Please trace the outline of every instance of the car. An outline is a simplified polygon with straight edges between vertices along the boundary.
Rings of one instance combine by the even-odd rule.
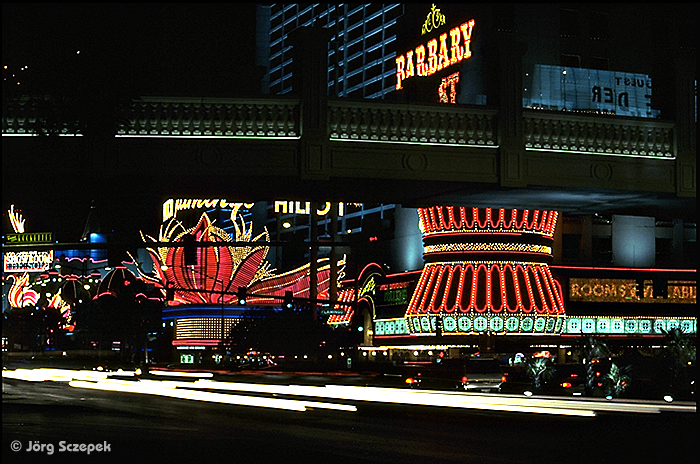
[[[543,393],[547,394],[571,396],[581,396],[585,394],[586,384],[586,366],[579,364],[559,364],[554,366],[554,371],[553,376],[549,381],[545,383],[542,389]]]
[[[586,366],[581,364],[558,364],[553,366],[552,376],[544,382],[540,390],[535,391],[532,379],[528,375],[525,365],[515,366],[509,366],[504,369],[504,377],[500,387],[500,393],[523,394],[523,393],[536,394],[574,396],[582,396],[585,394],[586,378]]]
[[[532,381],[528,376],[524,366],[520,365],[518,366],[508,366],[504,368],[503,380],[502,381],[499,390],[501,393],[514,394],[522,394],[526,392],[533,392],[533,385]]]
[[[503,370],[497,360],[493,358],[467,357],[469,358],[453,358],[441,359],[437,362],[423,363],[404,363],[403,372],[404,383],[412,388],[439,390],[491,392],[498,392],[503,379]]]

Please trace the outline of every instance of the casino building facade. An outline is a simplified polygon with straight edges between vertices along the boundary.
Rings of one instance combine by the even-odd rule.
[[[190,361],[219,349],[223,333],[256,308],[281,309],[287,298],[329,300],[321,317],[338,330],[358,332],[359,356],[379,360],[397,355],[427,360],[441,352],[500,352],[553,350],[563,359],[574,337],[593,334],[621,344],[656,346],[670,327],[696,334],[696,143],[697,105],[694,30],[675,5],[485,4],[270,4],[258,9],[258,63],[266,68],[262,99],[141,98],[128,107],[104,149],[91,145],[95,177],[110,182],[121,177],[161,186],[162,229],[138,245],[152,267],[130,271],[160,290],[168,301],[162,321],[176,351]],[[27,136],[33,107],[21,98],[3,108],[3,167],[20,170],[46,148]],[[198,242],[239,242],[235,245],[200,249],[192,265],[182,249],[159,246],[158,242],[183,240],[190,235]],[[54,153],[41,163],[47,178],[70,174],[79,167]],[[77,153],[81,137],[63,138],[51,148],[58,153]],[[247,291],[246,306],[235,300],[240,287]]]

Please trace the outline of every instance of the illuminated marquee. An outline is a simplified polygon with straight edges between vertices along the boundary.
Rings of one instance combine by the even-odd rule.
[[[440,330],[443,335],[474,334],[486,332],[512,334],[528,334],[537,335],[561,333],[565,317],[564,307],[559,284],[552,278],[548,263],[552,260],[551,245],[558,215],[557,211],[539,211],[494,209],[486,208],[442,207],[418,208],[421,231],[423,235],[425,265],[406,312],[409,332],[413,335],[435,335]]]
[[[456,64],[471,57],[471,37],[475,21],[472,19],[442,34],[437,38],[430,39],[425,45],[421,44],[413,50],[410,50],[396,58],[396,74],[397,80],[395,90],[402,90],[404,81],[414,76],[427,77]]]
[[[23,233],[7,234],[5,238],[6,243],[10,244],[29,243],[51,243],[53,240],[53,236],[51,232],[40,232],[38,233]]]
[[[639,285],[636,280],[626,279],[571,278],[569,282],[569,297],[571,301],[594,302],[664,302],[685,303],[696,304],[696,282],[674,281],[668,282],[666,298],[656,298],[653,293],[654,289],[653,283],[647,280],[643,282],[643,290]]]
[[[44,251],[34,251],[6,252],[4,255],[4,272],[14,273],[25,272],[40,272],[48,270],[54,258],[53,250],[46,250]]]
[[[686,333],[697,334],[697,318],[683,317],[665,317],[615,316],[611,317],[591,316],[568,317],[562,333],[566,335],[630,335],[653,336],[665,336],[666,331],[675,328],[679,328]]]
[[[169,199],[164,202],[162,206],[162,221],[165,222],[176,217],[179,211],[218,209],[229,209],[237,211],[242,207],[249,209],[253,208],[254,203],[233,202],[225,199],[209,198],[202,199]],[[311,209],[310,202],[306,202],[283,200],[274,201],[274,209],[275,213],[310,214]],[[326,202],[316,210],[317,215],[322,216],[327,214],[331,211],[332,203]],[[338,216],[342,217],[345,212],[345,204],[341,202],[338,205]]]

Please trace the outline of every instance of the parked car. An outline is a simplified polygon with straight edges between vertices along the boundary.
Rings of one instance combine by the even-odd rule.
[[[500,390],[503,393],[521,394],[528,392],[535,394],[577,396],[585,394],[586,376],[586,366],[579,364],[560,364],[553,366],[553,370],[552,377],[545,382],[539,391],[535,391],[532,379],[528,376],[527,371],[524,365],[505,368]]]
[[[524,366],[520,365],[521,366],[507,366],[504,370],[503,378],[499,390],[501,393],[516,394],[523,394],[524,392],[533,391],[533,382],[528,376]]]
[[[690,365],[678,372],[676,377],[674,373],[672,360],[664,357],[648,358],[641,357],[629,361],[630,365],[629,374],[630,380],[624,396],[629,398],[658,400],[663,399],[669,400],[671,397],[675,400],[696,401],[695,388],[695,382],[696,372],[695,365]]]
[[[542,392],[546,394],[573,396],[580,396],[585,394],[586,380],[586,367],[581,364],[562,364],[555,365],[553,378],[549,382],[545,382]]]
[[[503,369],[496,359],[470,357],[472,358],[453,358],[443,359],[438,362],[426,364],[408,363],[404,364],[403,369],[404,383],[412,388],[443,390],[498,392],[503,379]]]

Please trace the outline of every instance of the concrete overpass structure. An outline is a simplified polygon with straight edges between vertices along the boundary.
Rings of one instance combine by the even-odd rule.
[[[556,114],[534,110],[518,111],[515,134],[508,136],[500,109],[407,105],[369,101],[325,101],[311,109],[325,116],[315,124],[307,122],[310,102],[280,97],[250,100],[146,98],[133,102],[124,113],[121,125],[115,137],[9,136],[30,135],[36,118],[33,101],[16,102],[10,113],[3,115],[3,169],[9,181],[17,173],[30,173],[33,180],[45,186],[76,175],[86,182],[130,188],[137,184],[179,184],[182,191],[196,188],[249,200],[281,196],[302,199],[393,202],[414,205],[449,203],[501,207],[539,207],[583,214],[613,212],[661,217],[671,214],[691,221],[696,197],[696,156],[680,141],[677,123],[600,115]]]
[[[20,194],[38,185],[49,191],[75,188],[75,178],[82,189],[157,193],[174,190],[250,201],[282,198],[325,201],[390,202],[413,206],[452,204],[476,206],[556,209],[568,214],[627,214],[653,216],[660,220],[696,221],[696,130],[693,87],[694,67],[682,56],[672,57],[665,72],[673,92],[664,101],[666,115],[674,115],[673,121],[605,115],[535,110],[522,107],[522,47],[503,41],[489,69],[494,79],[493,106],[420,105],[385,101],[326,98],[325,46],[322,40],[311,40],[318,31],[299,29],[304,45],[297,57],[296,96],[240,99],[144,97],[134,101],[101,101],[89,108],[33,97],[4,103],[2,125],[4,195]]]

